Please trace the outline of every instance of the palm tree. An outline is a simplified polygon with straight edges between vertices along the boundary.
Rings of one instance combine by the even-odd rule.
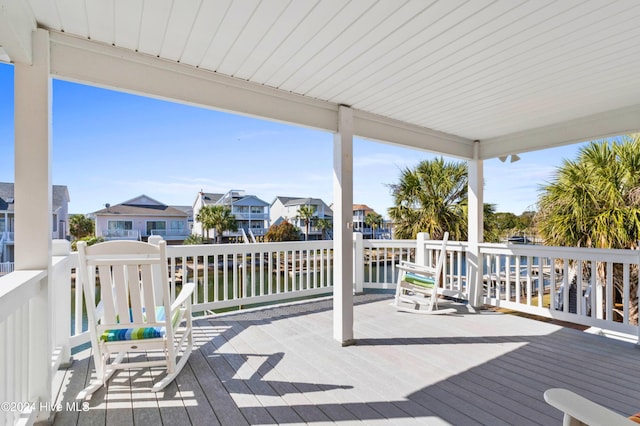
[[[196,221],[201,223],[202,229],[202,238],[208,240],[209,240],[209,230],[213,228],[214,224],[212,223],[213,219],[213,206],[207,205],[201,208],[198,212],[196,216]]]
[[[326,238],[326,234],[328,230],[332,229],[333,224],[331,219],[325,218],[319,218],[321,219],[317,219],[316,224],[317,228],[321,230],[322,234],[322,239],[325,240]]]
[[[310,205],[301,205],[297,211],[298,215],[298,219],[303,221],[305,225],[305,241],[308,240],[309,235],[309,231],[310,225],[315,213],[315,209]]]
[[[463,205],[467,197],[467,185],[468,179],[466,162],[446,162],[440,157],[433,160],[425,160],[419,163],[415,169],[406,168],[402,170],[399,183],[390,185],[395,205],[388,210],[395,227],[395,234],[397,238],[406,239],[415,239],[418,232],[427,232],[433,239],[441,239],[447,230],[450,234],[452,239],[462,240],[466,238],[467,232],[466,214]]]
[[[640,236],[640,135],[625,136],[619,141],[601,141],[593,142],[580,150],[575,160],[565,160],[550,183],[544,186],[538,202],[539,209],[536,220],[540,234],[545,238],[545,243],[550,245],[606,248],[637,249]],[[631,289],[631,315],[637,322],[637,268],[632,268]],[[622,291],[622,272],[618,273],[614,264],[614,283],[620,296]],[[604,279],[606,264],[598,265],[598,273],[600,280]]]
[[[217,242],[222,243],[222,235],[224,231],[237,231],[237,225],[229,207],[222,205],[208,205],[201,208],[196,216],[196,221],[200,222],[202,225],[203,238],[209,239],[209,229],[215,229]]]
[[[227,206],[221,205],[213,205],[211,211],[211,226],[215,229],[217,242],[218,244],[222,243],[222,236],[225,231],[237,231],[238,227],[236,222],[235,217],[231,212],[231,209]]]
[[[372,228],[373,233],[372,238],[375,238],[375,231],[376,227],[380,227],[382,225],[383,221],[383,217],[379,214],[375,212],[371,212],[366,215],[365,220],[365,224],[371,228]]]

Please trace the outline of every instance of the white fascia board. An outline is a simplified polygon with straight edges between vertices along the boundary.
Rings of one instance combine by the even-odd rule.
[[[35,18],[27,2],[23,0],[0,0],[0,45],[12,63],[18,62],[28,64],[32,64],[32,35],[36,30],[37,27]]]
[[[338,104],[307,97],[143,54],[51,31],[51,72],[53,77],[156,98],[313,128],[334,133],[338,131]],[[359,111],[354,109],[354,126],[356,135],[363,138],[465,158],[471,158],[473,149],[471,140]]]
[[[366,139],[428,151],[434,153],[468,160],[473,158],[473,141],[469,139],[396,120],[355,109],[354,114],[354,134]]]
[[[638,132],[640,128],[640,104],[628,107],[604,112],[547,126],[497,137],[480,141],[480,159],[487,159],[512,154],[516,154],[605,138],[609,137]]]
[[[279,121],[333,132],[337,131],[337,105],[315,99],[302,96],[155,57],[59,33],[51,32],[51,72],[53,77],[161,99]]]

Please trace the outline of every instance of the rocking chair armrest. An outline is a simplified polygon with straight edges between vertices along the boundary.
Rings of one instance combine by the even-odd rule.
[[[627,425],[637,424],[627,418],[601,405],[587,399],[566,389],[558,388],[554,388],[546,390],[543,396],[546,402],[564,413],[564,425],[576,424],[571,421],[576,420],[588,424]]]
[[[188,283],[183,285],[181,292],[171,306],[171,312],[173,312],[177,309],[191,297],[194,291],[195,287],[195,283]]]

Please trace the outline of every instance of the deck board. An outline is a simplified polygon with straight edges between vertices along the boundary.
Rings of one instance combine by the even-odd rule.
[[[156,424],[168,425],[317,424],[445,424],[540,425],[561,424],[562,414],[544,402],[543,391],[553,387],[565,387],[625,415],[640,410],[640,359],[633,344],[533,320],[487,311],[470,312],[462,305],[457,305],[458,313],[452,315],[428,316],[396,312],[390,304],[389,295],[356,296],[354,333],[358,344],[342,348],[332,337],[332,301],[326,299],[199,318],[194,321],[194,350],[187,364],[177,379],[162,391],[154,394],[149,389],[164,373],[158,369],[136,369],[118,372],[106,386],[94,394],[88,412],[62,411],[55,416],[55,425]],[[94,374],[89,349],[74,356],[75,360],[70,370],[60,370],[58,402],[71,402]]]

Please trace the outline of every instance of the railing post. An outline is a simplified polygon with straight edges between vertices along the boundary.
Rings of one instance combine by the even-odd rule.
[[[421,232],[417,234],[416,243],[415,262],[416,264],[425,266],[428,264],[427,251],[425,245],[426,241],[430,239],[429,233]]]
[[[66,257],[64,261],[54,264],[52,275],[52,285],[49,292],[49,299],[52,303],[51,308],[51,319],[53,334],[52,338],[53,354],[59,353],[57,363],[59,368],[68,368],[71,363],[70,345],[71,317],[70,289],[71,285],[71,266],[69,260],[69,256],[71,252],[71,246],[69,241],[57,239],[52,241],[52,256]]]
[[[364,292],[363,288],[364,284],[364,259],[363,238],[363,234],[359,232],[353,232],[354,250],[354,269],[353,273],[354,277],[354,294],[359,294]]]

